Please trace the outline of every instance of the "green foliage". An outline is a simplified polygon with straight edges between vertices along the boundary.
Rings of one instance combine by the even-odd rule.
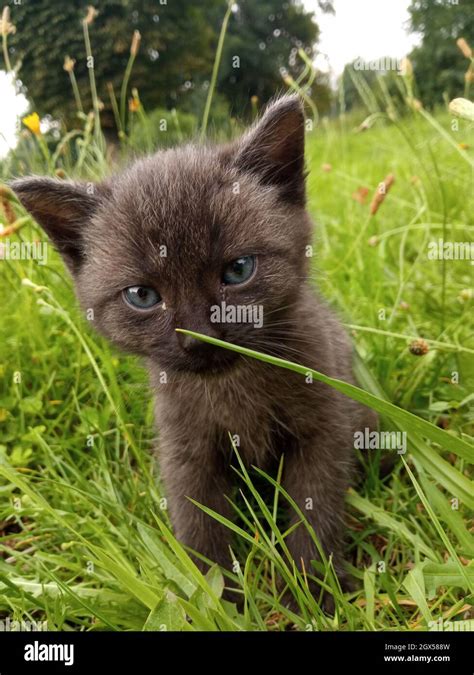
[[[345,66],[339,86],[343,88],[344,104],[346,112],[356,108],[360,108],[363,104],[371,114],[388,108],[393,112],[398,113],[407,112],[403,94],[403,89],[398,68],[376,70],[370,67],[371,63],[364,63],[361,59],[357,59],[351,63]],[[394,65],[397,61],[388,57],[376,60],[383,64]]]
[[[104,0],[92,2],[88,0],[73,0],[58,7],[46,0],[11,5],[11,18],[17,29],[9,38],[12,64],[21,65],[18,74],[32,99],[34,108],[42,116],[48,114],[63,119],[70,125],[75,123],[69,76],[63,69],[64,58],[68,56],[76,60],[74,72],[85,113],[92,108],[92,103],[82,26],[88,3],[98,7],[99,13],[89,27],[98,95],[105,107],[101,114],[104,129],[114,128],[115,124],[108,83],[112,84],[115,95],[119,96],[123,76],[129,57],[133,30],[139,30],[142,36],[141,45],[131,73],[130,86],[137,88],[145,109],[178,107],[196,114],[191,98],[196,91],[195,102],[201,100],[200,91],[205,96],[212,68],[217,38],[226,6],[224,0],[202,0],[198,3],[176,0],[161,4],[155,0]],[[291,49],[298,45],[311,52],[319,32],[310,15],[293,1],[267,0],[258,3],[241,0],[238,10],[231,18],[220,78],[222,95],[240,112],[248,107],[250,96],[256,93],[263,104],[282,85],[280,67],[292,68],[288,61]],[[241,68],[236,70],[231,67],[234,54],[240,56]],[[321,82],[318,91],[328,97],[327,83]],[[277,28],[282,34],[277,38],[272,35]],[[265,51],[259,48],[260,42],[265,44]]]
[[[149,448],[155,433],[150,395],[143,370],[134,358],[116,355],[108,343],[93,333],[73,301],[73,290],[58,256],[50,248],[47,266],[31,260],[5,261],[0,266],[3,320],[0,329],[0,613],[19,620],[47,620],[50,629],[121,630],[286,630],[426,630],[430,621],[463,619],[473,586],[472,539],[468,529],[472,503],[471,465],[473,461],[472,271],[468,261],[432,261],[426,257],[427,242],[440,236],[462,242],[472,239],[472,150],[459,150],[461,140],[472,146],[472,129],[461,119],[457,133],[451,130],[449,118],[411,110],[394,122],[381,114],[364,134],[354,134],[345,117],[307,134],[309,210],[317,217],[315,275],[325,296],[342,313],[360,355],[355,364],[361,390],[334,381],[330,383],[382,411],[384,428],[407,431],[408,451],[385,481],[379,478],[380,452],[363,452],[359,458],[365,469],[359,484],[348,495],[348,560],[357,588],[343,595],[328,560],[324,565],[322,587],[334,596],[336,616],[326,616],[284,550],[287,532],[278,515],[288,498],[277,476],[249,471],[240,463],[236,477],[243,494],[234,509],[235,554],[242,565],[233,575],[212,568],[204,578],[173,535]],[[350,198],[359,185],[373,191],[389,171],[397,178],[376,216],[368,216],[368,206]],[[14,241],[43,239],[43,234],[13,199],[10,204],[23,226],[10,238]],[[79,172],[92,179],[108,167],[91,140]],[[240,613],[220,596],[229,575],[240,585],[244,608]],[[407,347],[416,336],[425,338],[430,350],[423,356],[414,356]],[[284,606],[280,578],[296,600],[299,615]],[[49,170],[34,138],[28,152],[45,172]],[[256,476],[267,485],[271,498],[264,502]],[[71,155],[71,173],[78,172]]]
[[[192,138],[196,135],[198,124],[197,118],[193,115],[186,113],[157,108],[148,115],[145,113],[132,123],[128,142],[131,149],[140,153],[149,152],[161,147],[169,147]]]
[[[466,0],[455,2],[448,0],[412,0],[409,10],[411,27],[412,31],[421,34],[421,44],[413,50],[409,57],[413,60],[419,95],[425,106],[431,107],[442,102],[444,94],[448,99],[463,95],[465,84],[464,75],[470,63],[455,44],[458,38],[464,38],[472,47],[474,43],[474,15],[472,3]]]
[[[314,56],[319,30],[311,15],[305,12],[303,6],[286,0],[241,0],[238,4],[239,8],[229,26],[219,81],[219,91],[224,92],[234,111],[250,113],[250,98],[256,95],[261,103],[265,103],[278,91],[282,89],[282,68],[296,78],[301,72],[303,65],[301,61],[296,58],[298,49],[303,48],[310,57]],[[329,92],[328,82],[319,74],[312,92],[321,102],[322,111],[328,110]],[[324,10],[330,11],[327,2]]]
[[[142,42],[134,67],[131,84],[139,89],[144,105],[148,108],[173,105],[183,94],[184,83],[211,69],[215,28],[208,21],[208,14],[223,4],[218,0],[203,0],[198,4],[177,0],[164,4],[149,0],[107,0],[89,3],[85,0],[73,0],[58,7],[47,0],[36,0],[36,2],[12,6],[12,21],[16,24],[17,33],[9,39],[15,51],[14,56],[22,60],[19,76],[27,87],[39,113],[71,118],[71,101],[69,79],[62,67],[66,55],[76,59],[75,73],[86,112],[92,105],[89,89],[88,72],[81,24],[86,15],[88,3],[98,7],[99,13],[89,28],[99,97],[106,107],[101,119],[106,128],[114,125],[106,85],[110,81],[118,93],[129,56],[133,30],[139,30],[142,35]]]
[[[468,261],[431,260],[426,253],[430,240],[472,240],[472,125],[461,119],[455,132],[446,114],[433,116],[417,106],[400,109],[413,85],[411,77],[402,78],[398,115],[386,114],[395,106],[392,96],[380,94],[362,75],[352,80],[371,115],[364,134],[352,133],[357,113],[324,123],[307,136],[308,208],[317,218],[315,275],[322,292],[343,317],[357,347],[355,367],[359,388],[312,371],[314,377],[381,412],[383,428],[407,433],[408,454],[398,457],[390,477],[380,479],[381,451],[358,451],[363,470],[358,486],[348,494],[348,567],[357,584],[354,592],[343,594],[329,559],[315,565],[322,589],[334,597],[335,616],[327,616],[288,554],[281,505],[298,509],[281,485],[284,457],[275,476],[243,466],[235,447],[240,498],[232,502],[236,518],[232,521],[196,504],[235,533],[234,556],[241,567],[224,574],[214,565],[204,577],[171,531],[166,505],[150,451],[155,435],[151,397],[143,370],[134,358],[116,355],[107,342],[93,333],[75,303],[71,284],[57,255],[50,248],[47,266],[32,260],[4,260],[0,266],[3,321],[0,327],[0,615],[14,620],[47,621],[49,630],[287,630],[414,630],[430,628],[430,621],[466,619],[474,583],[472,538],[468,528],[472,507],[474,346],[472,271]],[[28,135],[0,167],[5,181],[14,172],[62,173],[97,181],[110,171],[110,157],[98,134],[93,134],[93,116],[82,116],[80,129],[60,138]],[[139,105],[124,150],[146,151],[163,142],[158,135],[159,120],[166,118],[170,144],[194,134],[195,116],[158,109],[147,115]],[[9,241],[29,242],[45,236],[3,185],[0,224],[10,228]],[[373,192],[389,172],[397,179],[375,215],[371,216],[358,188]],[[229,577],[240,587],[243,612],[221,598]],[[249,352],[249,356],[307,375],[307,366]],[[424,338],[428,352],[418,357],[408,347],[414,339]],[[298,614],[287,608],[283,593],[293,596]],[[270,492],[268,501],[256,479]],[[302,511],[300,527],[309,527]]]

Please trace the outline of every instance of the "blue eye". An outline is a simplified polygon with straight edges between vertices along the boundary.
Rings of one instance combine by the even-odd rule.
[[[255,256],[244,256],[233,261],[224,268],[222,279],[223,283],[231,285],[240,284],[248,280],[252,275],[255,269],[256,259],[255,261]]]
[[[133,286],[125,289],[123,292],[124,297],[128,304],[137,309],[149,309],[161,302],[161,297],[153,288],[144,286]]]

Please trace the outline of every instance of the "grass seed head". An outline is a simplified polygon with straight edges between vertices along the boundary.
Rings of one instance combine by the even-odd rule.
[[[470,121],[474,121],[474,103],[464,98],[457,98],[452,100],[449,104],[449,112],[454,115]]]
[[[412,97],[407,97],[406,100],[407,105],[412,109],[412,110],[417,111],[421,110],[423,106],[420,100],[416,98]]]
[[[139,31],[135,30],[133,34],[131,46],[130,50],[130,54],[135,57],[137,55],[140,45],[141,39],[141,35]]]
[[[356,189],[351,195],[354,200],[361,204],[365,204],[367,197],[369,193],[369,189],[366,187],[361,186]]]
[[[91,25],[95,19],[99,14],[98,10],[93,6],[89,5],[87,9],[87,14],[84,20],[87,25]]]
[[[456,42],[457,45],[460,50],[466,58],[471,59],[473,56],[472,50],[469,45],[465,39],[461,37]]]
[[[464,78],[466,83],[473,83],[474,81],[474,69],[472,63],[467,70],[464,76]]]
[[[16,221],[16,217],[14,212],[10,200],[6,196],[0,195],[0,202],[1,208],[4,214],[6,222],[10,225]]]
[[[383,202],[393,184],[395,179],[393,174],[388,174],[382,183],[380,183],[376,190],[370,206],[370,214],[375,215]]]
[[[419,338],[412,341],[409,346],[409,350],[411,354],[417,356],[421,356],[427,354],[429,350],[429,346],[427,342],[423,338]]]
[[[409,58],[405,57],[404,57],[401,62],[400,73],[401,76],[407,78],[412,78],[413,76],[413,67],[411,62]]]
[[[67,72],[69,73],[73,71],[76,61],[68,56],[66,56],[64,60],[63,69]]]
[[[1,35],[5,37],[16,32],[16,28],[10,21],[10,10],[8,6],[5,6],[3,10],[2,15],[0,22],[0,31]]]

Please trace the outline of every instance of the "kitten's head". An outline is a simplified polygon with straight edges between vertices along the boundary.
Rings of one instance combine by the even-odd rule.
[[[261,119],[242,139],[229,145],[213,147],[188,146],[160,152],[134,163],[128,170],[102,183],[91,185],[35,177],[17,180],[11,185],[24,205],[49,235],[71,271],[82,307],[93,310],[94,325],[122,349],[149,357],[165,369],[214,372],[224,370],[239,358],[235,353],[197,341],[175,331],[181,327],[263,351],[279,332],[295,303],[305,275],[305,249],[310,239],[310,222],[305,211],[304,160],[304,118],[301,104],[296,97],[284,97],[270,106]]]

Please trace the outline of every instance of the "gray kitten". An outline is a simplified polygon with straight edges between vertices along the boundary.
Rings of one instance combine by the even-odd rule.
[[[146,357],[156,400],[156,419],[159,432],[159,460],[176,536],[185,544],[223,566],[230,567],[230,531],[193,505],[187,496],[231,518],[227,496],[232,490],[231,449],[228,432],[236,436],[243,462],[266,469],[284,452],[283,485],[312,524],[327,555],[332,554],[336,570],[342,575],[344,497],[351,478],[354,432],[370,424],[371,412],[326,385],[175,332],[175,328],[184,328],[298,362],[333,377],[353,382],[350,344],[337,319],[313,292],[307,277],[312,223],[305,209],[304,113],[297,97],[284,97],[271,104],[259,122],[237,142],[217,147],[188,146],[159,152],[134,163],[120,175],[94,186],[38,177],[19,179],[12,184],[19,198],[52,239],[71,271],[82,307],[93,310],[96,327],[118,347]],[[317,551],[303,524],[290,533],[287,543],[296,564],[310,573]],[[292,512],[291,523],[300,519]]]

